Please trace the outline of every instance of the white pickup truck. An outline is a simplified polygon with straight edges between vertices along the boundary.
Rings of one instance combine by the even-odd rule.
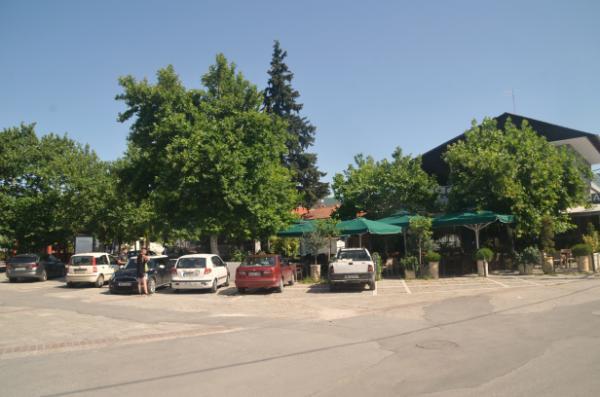
[[[332,291],[336,290],[339,286],[352,284],[355,285],[369,285],[371,290],[375,290],[375,265],[368,250],[364,248],[346,248],[338,251],[336,258],[330,265],[328,273],[330,289]]]

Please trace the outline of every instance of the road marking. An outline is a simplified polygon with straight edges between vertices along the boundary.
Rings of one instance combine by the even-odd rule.
[[[510,288],[509,286],[505,284],[493,279],[494,278],[488,278],[488,280],[493,282],[499,285],[500,285],[505,288]]]
[[[412,293],[407,284],[405,281],[406,280],[401,280],[402,283],[405,289],[407,294],[412,294]]]
[[[540,286],[542,284],[535,283],[531,281],[524,279],[520,278],[516,278],[519,280],[530,285],[536,286]]]

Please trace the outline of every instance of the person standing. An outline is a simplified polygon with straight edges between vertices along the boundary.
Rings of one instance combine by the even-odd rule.
[[[137,258],[137,272],[138,288],[138,292],[141,296],[142,292],[143,287],[144,294],[148,295],[147,281],[148,261],[147,250],[146,248],[142,248]]]

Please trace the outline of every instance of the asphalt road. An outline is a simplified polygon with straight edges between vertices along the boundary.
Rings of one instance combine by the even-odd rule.
[[[233,288],[219,290],[219,294],[161,292],[151,297],[109,295],[106,288],[66,289],[60,281],[10,284],[0,278],[0,396],[97,396],[112,395],[157,396],[171,395],[234,396],[249,395],[272,396],[598,396],[600,389],[600,279],[554,278],[539,282],[532,278],[521,282],[491,281],[497,288],[473,288],[467,278],[440,283],[446,289],[407,293],[407,289],[384,283],[377,296],[367,290],[331,294],[322,289],[290,287],[281,294],[264,293],[239,296]],[[420,289],[435,284],[419,283]]]

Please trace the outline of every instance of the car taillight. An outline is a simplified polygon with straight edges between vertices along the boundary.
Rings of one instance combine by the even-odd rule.
[[[92,257],[92,270],[94,273],[97,272],[96,258],[94,257]]]
[[[210,274],[212,271],[212,269],[210,268],[205,268],[204,272],[205,276],[206,274]]]
[[[374,270],[373,265],[368,265],[368,272],[373,272]]]
[[[171,273],[172,275],[176,275],[177,274],[177,270],[174,266],[172,269],[171,267]]]
[[[34,270],[37,269],[38,266],[37,263],[32,263],[30,266],[30,268]]]

